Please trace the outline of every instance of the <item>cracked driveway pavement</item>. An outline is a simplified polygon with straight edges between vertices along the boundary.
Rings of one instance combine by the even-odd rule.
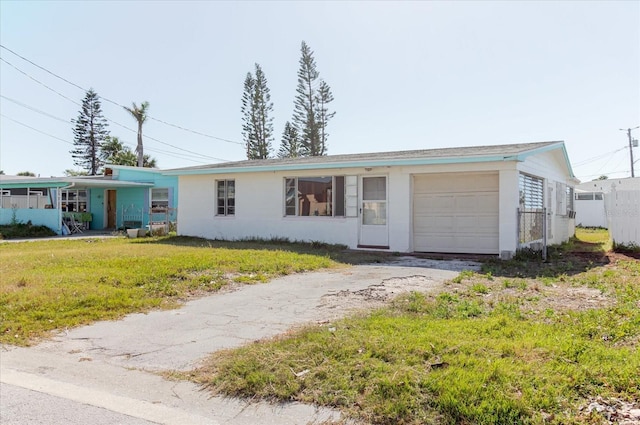
[[[67,411],[91,413],[89,409],[119,415],[117,423],[216,424],[250,424],[259,423],[304,424],[340,418],[337,412],[294,403],[285,405],[246,402],[218,397],[210,398],[191,383],[166,381],[153,372],[194,369],[209,353],[281,334],[295,326],[316,321],[334,320],[355,309],[373,307],[396,294],[414,290],[426,292],[437,289],[445,280],[455,277],[460,269],[478,269],[478,264],[466,261],[440,261],[401,257],[389,264],[356,266],[280,277],[266,284],[248,285],[188,302],[179,309],[130,315],[119,321],[101,322],[57,334],[51,339],[31,348],[2,347],[0,354],[0,420],[8,424],[42,424],[33,414],[27,416],[23,410],[31,390],[50,400],[39,402],[49,415],[67,403],[76,403]],[[73,414],[78,420],[65,416],[66,423],[88,423],[84,414]]]

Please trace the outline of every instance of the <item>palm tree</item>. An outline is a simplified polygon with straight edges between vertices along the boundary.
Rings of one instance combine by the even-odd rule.
[[[139,108],[133,101],[132,108],[124,107],[136,120],[138,125],[137,141],[137,145],[135,151],[137,154],[137,167],[144,167],[144,158],[142,136],[142,124],[146,121],[147,117],[147,111],[149,107],[149,103],[145,101],[140,104]]]

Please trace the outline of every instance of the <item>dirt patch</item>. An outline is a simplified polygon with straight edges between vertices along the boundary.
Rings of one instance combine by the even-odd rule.
[[[346,310],[355,310],[375,308],[383,306],[399,295],[411,292],[432,292],[443,289],[443,284],[425,276],[418,275],[404,277],[392,278],[384,280],[381,283],[372,285],[364,289],[352,291],[350,290],[343,290],[326,295],[321,299],[321,303],[318,307],[324,309],[345,311]]]

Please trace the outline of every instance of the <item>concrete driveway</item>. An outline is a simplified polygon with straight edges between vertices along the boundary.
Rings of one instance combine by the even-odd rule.
[[[65,424],[104,423],[105,416],[114,418],[109,423],[136,424],[304,424],[340,419],[337,411],[294,403],[276,405],[209,396],[191,383],[164,380],[157,372],[194,369],[210,352],[238,346],[282,333],[297,325],[334,320],[355,309],[374,307],[397,294],[413,290],[426,292],[436,290],[443,282],[456,276],[460,270],[479,268],[477,263],[462,261],[440,261],[401,257],[395,262],[383,265],[359,266],[286,276],[264,284],[241,286],[233,290],[190,301],[179,309],[130,315],[119,321],[103,322],[59,333],[52,339],[30,348],[2,347],[0,351],[0,421],[4,424],[33,424],[59,422],[55,414],[63,415]]]

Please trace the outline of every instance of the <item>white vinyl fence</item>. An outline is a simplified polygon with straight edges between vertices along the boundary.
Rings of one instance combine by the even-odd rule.
[[[608,228],[613,241],[618,244],[633,245],[640,245],[640,190],[617,190],[614,186],[610,193],[605,194],[605,201],[607,209]]]

